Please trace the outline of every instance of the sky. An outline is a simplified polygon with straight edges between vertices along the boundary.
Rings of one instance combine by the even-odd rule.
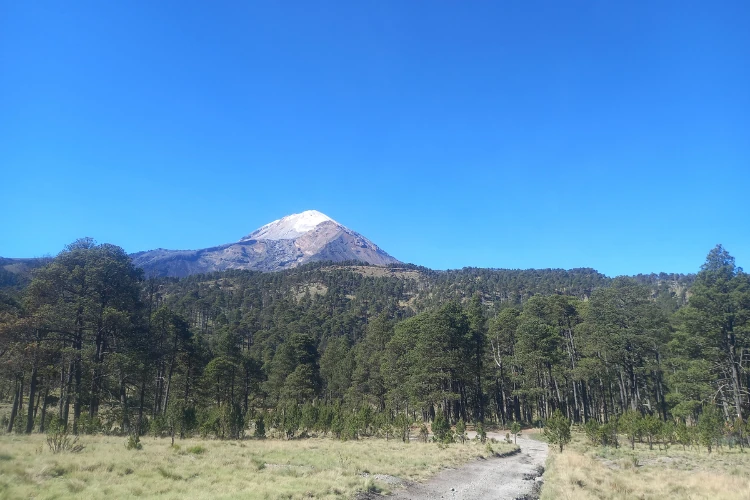
[[[55,256],[66,244],[86,235],[133,252],[156,248],[197,249],[235,241],[269,221],[315,208],[370,239],[398,259],[436,269],[472,267],[515,268],[594,268],[608,275],[698,271],[709,251],[720,242],[743,266],[750,268],[750,4],[746,1],[420,1],[236,1],[21,2],[0,0],[0,257]]]

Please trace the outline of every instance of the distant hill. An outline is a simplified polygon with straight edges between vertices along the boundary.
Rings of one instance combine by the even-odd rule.
[[[0,257],[0,287],[12,287],[25,285],[31,278],[31,273],[34,269],[42,266],[49,262],[52,258],[8,258]]]

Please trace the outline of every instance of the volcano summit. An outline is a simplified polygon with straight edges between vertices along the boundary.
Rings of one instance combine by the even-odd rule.
[[[171,250],[159,249],[136,253],[131,256],[135,265],[144,269],[148,276],[173,276],[180,277],[192,274],[235,269],[274,271],[292,268],[308,262],[329,260],[335,262],[357,260],[376,265],[384,265],[399,262],[362,235],[344,226],[322,213],[314,210],[309,210],[301,213],[290,215],[264,225],[236,242],[199,250]]]

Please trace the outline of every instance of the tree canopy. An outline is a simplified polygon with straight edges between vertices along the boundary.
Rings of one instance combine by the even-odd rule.
[[[225,437],[240,437],[251,422],[259,422],[263,436],[271,428],[284,429],[287,436],[313,429],[348,439],[380,430],[406,439],[410,422],[419,421],[448,425],[493,422],[501,424],[546,422],[605,423],[634,415],[693,424],[711,407],[721,419],[745,421],[749,413],[750,351],[750,280],[721,245],[712,250],[696,276],[660,274],[609,279],[590,269],[517,271],[476,269],[440,272],[405,265],[376,268],[358,263],[315,263],[279,273],[232,271],[177,278],[145,279],[121,248],[84,239],[72,243],[24,283],[4,277],[0,298],[0,398],[12,404],[6,427],[24,432],[43,429],[53,415],[74,432],[199,432]]]

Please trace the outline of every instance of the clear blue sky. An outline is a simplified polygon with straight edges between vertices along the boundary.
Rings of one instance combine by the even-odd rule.
[[[119,245],[131,252],[153,248],[194,249],[234,241],[263,224],[287,214],[315,208],[368,237],[398,259],[440,269],[468,266],[516,268],[593,267],[609,275],[658,271],[695,272],[715,244],[723,243],[740,265],[750,266],[750,2],[705,1],[701,2],[420,1],[50,2],[0,1],[0,256],[21,257],[54,254],[82,235]]]

